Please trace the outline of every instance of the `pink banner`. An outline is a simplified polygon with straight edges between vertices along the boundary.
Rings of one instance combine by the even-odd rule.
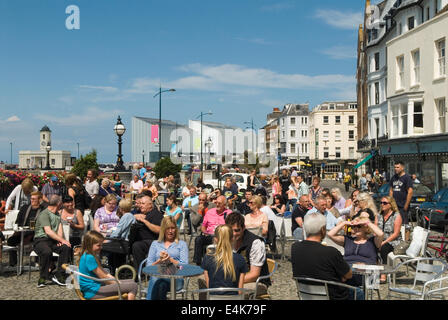
[[[158,125],[151,125],[151,143],[159,143],[159,134]]]

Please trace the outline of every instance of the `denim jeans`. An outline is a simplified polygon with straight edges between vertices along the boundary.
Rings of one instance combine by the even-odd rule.
[[[356,288],[356,300],[365,300],[365,297],[364,292],[360,287]],[[354,300],[355,295],[354,294],[354,290],[350,289],[349,290],[349,295],[348,299],[350,300]]]
[[[170,291],[170,279],[159,278],[155,277],[151,277],[149,282],[148,285],[148,289],[146,297],[147,300],[166,300],[167,293]],[[176,280],[176,291],[178,291],[182,289],[184,285],[184,280],[182,279],[178,279],[180,280]]]

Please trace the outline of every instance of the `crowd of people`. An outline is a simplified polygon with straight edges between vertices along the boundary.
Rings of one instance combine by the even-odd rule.
[[[240,200],[238,185],[230,178],[226,179],[223,188],[207,191],[201,180],[194,186],[189,179],[183,188],[175,184],[173,176],[157,179],[154,172],[146,170],[142,164],[135,166],[132,172],[132,180],[127,186],[117,174],[99,181],[95,170],[89,170],[85,182],[72,174],[67,174],[61,184],[55,176],[39,191],[27,178],[11,194],[6,203],[6,211],[19,210],[16,222],[19,226],[33,226],[25,238],[39,256],[40,274],[37,287],[44,287],[51,281],[65,286],[65,276],[61,269],[62,265],[71,261],[74,255],[81,272],[99,278],[111,278],[117,268],[126,263],[132,263],[136,271],[145,263],[149,265],[194,263],[206,270],[199,280],[199,288],[233,287],[254,289],[258,277],[268,275],[267,255],[269,251],[276,252],[276,237],[275,220],[283,217],[291,219],[291,232],[296,241],[291,248],[293,275],[344,282],[360,287],[360,278],[352,274],[351,265],[358,263],[375,264],[387,261],[387,255],[402,241],[400,231],[402,224],[407,224],[407,213],[412,192],[412,180],[404,171],[404,163],[396,163],[394,176],[390,180],[391,194],[381,199],[381,208],[377,208],[369,193],[362,189],[353,189],[349,198],[345,200],[339,188],[322,188],[319,176],[314,176],[309,184],[304,176],[296,171],[283,170],[281,175],[272,177],[269,190],[260,191],[254,183],[254,170],[249,177],[244,195]],[[113,281],[102,283],[86,279],[81,281],[81,290],[85,298],[94,299],[117,294],[117,284]],[[146,298],[154,300],[165,299],[170,287],[166,279],[151,277]],[[189,257],[188,245],[178,237],[182,226],[189,235],[194,236],[193,256]],[[136,298],[136,282],[124,281],[121,289],[132,299]],[[341,289],[332,289],[330,296],[335,299],[345,299],[353,295]],[[265,278],[256,289],[259,295],[266,293],[271,283]],[[335,248],[323,245],[328,239],[345,250],[343,255]],[[19,241],[15,235],[7,239],[8,245],[17,245]],[[84,214],[91,214],[92,225],[87,229]],[[11,266],[17,264],[17,257],[12,251],[9,262]],[[177,289],[183,288],[183,281],[176,281]],[[58,253],[57,265],[53,260],[52,253]],[[214,249],[212,253],[207,250],[211,245]],[[79,245],[80,250],[72,250]]]

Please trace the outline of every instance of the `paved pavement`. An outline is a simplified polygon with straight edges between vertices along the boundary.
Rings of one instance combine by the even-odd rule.
[[[14,273],[6,272],[0,276],[0,300],[72,300],[77,298],[73,291],[66,288],[55,285],[49,285],[43,288],[37,288],[38,272],[34,270],[31,274],[31,280],[28,282],[28,273],[26,272],[18,277]],[[278,264],[278,269],[274,276],[272,285],[268,290],[274,300],[298,300],[297,295],[296,286],[292,279],[292,268],[289,259],[291,242],[289,242],[286,247],[287,258],[283,261],[278,258],[276,260]],[[333,181],[325,181],[321,184],[325,187],[329,187],[340,186],[344,196],[348,196],[343,187],[343,185]],[[382,299],[385,299],[387,295],[387,285],[383,284],[380,289]],[[190,289],[197,289],[197,282],[193,279],[190,284]],[[7,264],[7,254],[4,254],[3,261],[3,265]],[[190,257],[194,256],[192,250],[190,250]],[[406,281],[406,285],[410,285],[410,281]],[[376,293],[373,299],[378,299]],[[26,256],[25,263],[28,263],[28,259]]]

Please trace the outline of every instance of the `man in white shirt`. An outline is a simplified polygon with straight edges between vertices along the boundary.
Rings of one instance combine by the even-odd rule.
[[[85,183],[85,188],[88,193],[92,199],[99,194],[99,184],[96,179],[97,176],[95,170],[91,169],[90,168],[87,172],[87,179]]]

